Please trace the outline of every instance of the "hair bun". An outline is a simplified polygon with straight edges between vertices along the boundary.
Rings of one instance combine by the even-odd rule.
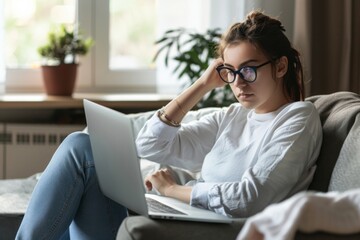
[[[273,30],[278,29],[284,32],[286,31],[284,26],[282,24],[278,19],[272,18],[259,11],[252,11],[247,15],[245,23],[246,25],[254,27],[257,26],[262,25],[263,27],[268,26],[266,27]]]

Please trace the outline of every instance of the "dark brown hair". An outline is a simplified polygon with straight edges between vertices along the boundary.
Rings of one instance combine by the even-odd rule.
[[[248,14],[245,21],[233,24],[225,34],[223,35],[218,48],[218,55],[223,58],[224,49],[230,45],[234,45],[243,41],[248,41],[258,47],[269,59],[273,60],[272,65],[274,69],[276,60],[283,56],[286,56],[288,60],[288,69],[283,79],[283,87],[286,94],[291,100],[296,101],[303,100],[305,95],[304,93],[303,70],[298,51],[292,47],[290,42],[284,33],[285,29],[279,20],[270,17],[260,12],[255,11]]]

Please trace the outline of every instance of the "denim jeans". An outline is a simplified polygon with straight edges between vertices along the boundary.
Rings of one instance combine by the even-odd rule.
[[[122,221],[127,215],[127,209],[103,195],[99,187],[93,161],[93,157],[88,134],[80,132],[76,132],[71,134],[64,140],[55,153],[46,169],[43,173],[33,192],[29,205],[17,234],[16,239],[26,240],[33,239],[39,240],[62,239],[115,239],[119,227]]]

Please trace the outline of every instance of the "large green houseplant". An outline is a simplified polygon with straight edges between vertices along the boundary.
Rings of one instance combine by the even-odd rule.
[[[42,70],[45,88],[48,95],[52,95],[71,96],[74,90],[77,73],[78,63],[78,56],[87,54],[93,44],[93,40],[90,38],[85,38],[74,29],[69,28],[62,24],[60,27],[49,32],[47,43],[37,49],[39,53],[45,61],[42,66]]]
[[[156,53],[154,59],[157,59],[161,53],[165,52],[164,62],[165,60],[165,66],[169,66],[169,58],[172,58],[176,62],[176,66],[172,71],[177,74],[179,79],[185,76],[188,80],[187,85],[194,83],[203,73],[206,69],[211,61],[216,57],[216,47],[218,46],[221,36],[220,29],[209,29],[203,34],[197,33],[185,28],[179,28],[166,31],[161,39],[155,42],[159,45],[159,49]],[[214,89],[199,102],[197,107],[200,108],[214,106],[226,106],[236,101],[236,100],[228,84],[222,88]]]

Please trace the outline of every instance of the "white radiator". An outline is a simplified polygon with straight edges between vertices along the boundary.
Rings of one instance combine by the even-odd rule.
[[[76,131],[80,131],[84,129],[84,125],[65,125],[43,124],[2,124],[1,130],[2,129],[0,141],[1,141],[0,153],[2,157],[0,160],[1,168],[0,178],[22,178],[27,177],[44,170],[58,146],[69,133]]]

